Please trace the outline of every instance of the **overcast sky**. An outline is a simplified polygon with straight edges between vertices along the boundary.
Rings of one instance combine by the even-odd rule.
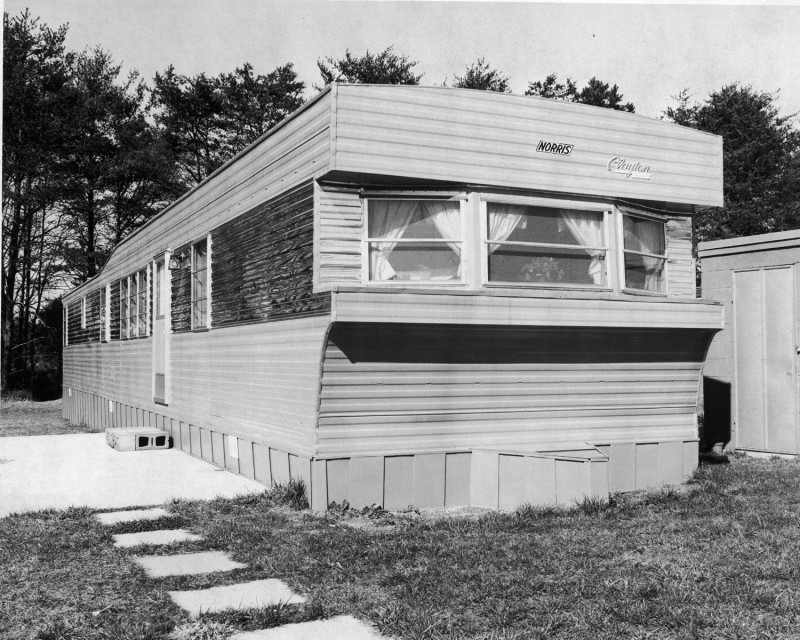
[[[127,69],[136,68],[146,80],[171,63],[182,74],[217,74],[248,61],[262,74],[290,61],[306,84],[308,98],[314,93],[312,85],[321,83],[315,62],[323,56],[341,57],[348,48],[355,54],[382,50],[388,45],[418,61],[423,84],[449,84],[480,56],[509,76],[514,93],[523,93],[529,83],[556,71],[561,79],[570,76],[581,86],[592,76],[618,85],[626,100],[634,103],[638,113],[656,118],[672,101],[671,97],[687,86],[698,99],[730,82],[739,81],[761,91],[780,92],[779,106],[783,115],[800,111],[800,3],[702,5],[457,2],[295,2],[275,0],[5,0],[4,11],[15,15],[26,7],[51,27],[69,22],[68,47],[74,50],[100,45]]]

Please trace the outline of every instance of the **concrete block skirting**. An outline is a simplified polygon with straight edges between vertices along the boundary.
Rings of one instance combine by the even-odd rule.
[[[310,459],[255,441],[188,423],[96,396],[90,393],[64,387],[64,415],[70,421],[96,427],[156,427],[171,435],[174,447],[223,468],[269,486],[299,477],[305,481],[312,510],[324,511],[331,502],[347,501],[356,508],[378,503],[386,509],[463,507],[468,506],[511,509],[526,503],[541,505],[569,505],[588,497],[607,497],[610,493],[652,488],[681,483],[690,478],[698,464],[698,444],[697,439],[655,442],[597,443],[590,451],[520,452],[478,450],[402,455],[353,456],[330,459]]]

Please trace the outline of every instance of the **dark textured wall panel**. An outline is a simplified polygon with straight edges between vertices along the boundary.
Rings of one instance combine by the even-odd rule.
[[[171,310],[172,314],[171,323],[172,332],[191,331],[191,284],[190,280],[191,274],[191,245],[187,244],[175,250],[173,255],[181,255],[185,256],[181,267],[171,271]]]
[[[329,294],[312,294],[313,252],[313,185],[308,183],[260,205],[212,231],[212,325],[219,326],[279,319],[324,313],[330,309]]]

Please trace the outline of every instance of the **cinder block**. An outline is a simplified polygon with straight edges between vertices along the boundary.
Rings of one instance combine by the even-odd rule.
[[[113,428],[105,430],[106,443],[111,447],[119,451],[131,451],[161,449],[166,449],[170,448],[169,436],[162,431],[149,427],[139,427],[137,428]]]

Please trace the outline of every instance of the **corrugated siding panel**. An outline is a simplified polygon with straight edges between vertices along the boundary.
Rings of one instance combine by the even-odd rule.
[[[360,284],[362,279],[361,272],[362,205],[360,195],[355,192],[343,192],[319,190],[319,284],[323,290],[337,284]]]
[[[211,375],[210,418],[214,425],[224,431],[237,433],[299,454],[312,455],[319,388],[320,362],[327,318],[302,319],[234,327],[209,332],[203,347],[214,364]]]
[[[336,170],[587,194],[714,206],[722,205],[722,145],[720,138],[661,121],[604,109],[519,96],[493,95],[489,92],[412,87],[349,86],[339,86],[336,110],[335,166]],[[637,180],[608,171],[608,161],[617,157],[651,166],[651,180]],[[575,145],[570,156],[534,152],[540,140]]]
[[[477,324],[519,326],[558,326],[563,327],[592,326],[597,327],[721,329],[723,320],[721,305],[691,301],[681,302],[665,298],[645,297],[584,296],[565,292],[494,292],[482,295],[475,292],[460,293],[456,291],[407,293],[399,290],[391,291],[369,290],[346,290],[332,293],[333,320],[345,322],[425,322],[441,324]]]
[[[336,325],[328,343],[323,370],[318,455],[393,453],[419,453],[474,448],[538,447],[550,443],[604,443],[652,439],[656,441],[695,437],[695,416],[701,361],[711,333],[702,331],[612,332],[546,332],[538,330],[504,331],[488,327],[478,329],[423,327],[414,328],[382,325]]]
[[[169,406],[157,405],[152,401],[152,339],[137,339],[100,344],[68,346],[64,352],[64,386],[89,392],[199,427],[243,437],[301,455],[312,455],[316,422],[320,372],[320,361],[327,324],[327,318],[305,318],[301,319],[239,326],[208,331],[174,334],[171,343],[171,397]]]
[[[143,255],[148,261],[158,249],[168,246],[173,248],[202,236],[215,227],[280,194],[326,171],[329,165],[330,145],[330,93],[309,107],[306,112],[288,123],[220,173],[174,206],[168,213],[153,220],[136,235],[115,250],[96,282],[104,284],[145,265],[140,264]]]

